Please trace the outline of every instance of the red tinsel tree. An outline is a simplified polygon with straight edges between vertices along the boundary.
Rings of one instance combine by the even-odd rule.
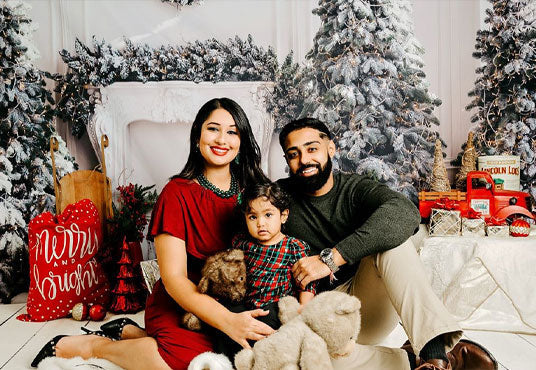
[[[117,261],[114,266],[117,270],[115,287],[112,291],[112,301],[110,310],[119,313],[136,312],[143,308],[146,296],[146,292],[141,274],[139,264],[142,259],[142,255],[140,243],[143,239],[143,230],[147,224],[146,213],[150,211],[157,197],[156,191],[151,191],[154,186],[143,187],[139,185],[130,184],[116,188],[119,192],[118,206],[113,205],[114,213],[113,219],[109,221],[113,245],[121,246],[119,253],[115,253]]]
[[[116,284],[112,292],[112,302],[110,308],[111,311],[118,313],[133,313],[141,310],[144,306],[141,300],[144,299],[145,294],[141,294],[142,290],[139,281],[139,274],[135,272],[131,256],[129,243],[124,238],[121,250],[122,251],[120,260],[117,263],[119,266],[117,277]]]

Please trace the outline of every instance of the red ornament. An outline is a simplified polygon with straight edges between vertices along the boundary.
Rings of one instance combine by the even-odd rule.
[[[73,306],[73,307],[71,311],[72,318],[78,321],[82,321],[87,319],[88,315],[88,307],[86,304],[82,303],[78,303]]]
[[[104,319],[106,315],[106,310],[102,305],[98,304],[95,304],[90,307],[89,311],[89,315],[92,321],[100,321]]]
[[[530,233],[530,224],[526,221],[523,219],[515,219],[510,226],[510,235],[514,237],[527,237]]]

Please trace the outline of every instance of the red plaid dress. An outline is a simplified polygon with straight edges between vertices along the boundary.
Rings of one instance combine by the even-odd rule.
[[[243,234],[239,234],[234,238],[232,243],[233,247],[244,250],[247,269],[248,288],[247,297],[247,303],[252,305],[257,308],[261,308],[269,303],[276,302],[281,298],[288,295],[297,296],[301,289],[296,285],[292,276],[291,268],[295,262],[308,255],[310,249],[306,242],[292,237],[286,236],[278,243],[274,245],[263,245]],[[316,290],[316,281],[305,286],[305,290],[315,294]]]

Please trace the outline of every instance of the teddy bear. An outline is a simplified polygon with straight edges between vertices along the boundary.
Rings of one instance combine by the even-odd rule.
[[[198,284],[197,288],[200,293],[207,294],[215,298],[222,303],[229,304],[238,304],[244,299],[246,292],[246,268],[243,251],[236,249],[227,249],[219,252],[207,258],[201,272],[201,278]],[[201,321],[193,314],[188,312],[183,315],[182,322],[183,326],[190,330],[198,331],[201,330]]]
[[[319,294],[308,303],[298,315],[299,302],[293,297],[284,297],[279,302],[279,317],[283,325],[272,335],[255,343],[252,349],[243,349],[235,356],[234,363],[237,370],[252,370],[300,369],[304,370],[313,369],[333,369],[330,359],[349,355],[354,348],[361,325],[360,309],[361,303],[357,298],[341,292],[333,291],[328,291]]]

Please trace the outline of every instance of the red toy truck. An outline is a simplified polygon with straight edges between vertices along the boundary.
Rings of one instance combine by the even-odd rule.
[[[524,216],[534,220],[535,217],[530,195],[522,191],[497,190],[491,176],[488,172],[480,171],[473,171],[468,173],[467,178],[467,192],[454,191],[446,192],[419,192],[419,209],[422,218],[429,218],[432,208],[437,200],[443,198],[447,198],[457,203],[462,217],[467,216],[467,211],[471,208],[481,213],[486,221],[493,217],[497,219],[507,219],[511,220],[518,216]]]

